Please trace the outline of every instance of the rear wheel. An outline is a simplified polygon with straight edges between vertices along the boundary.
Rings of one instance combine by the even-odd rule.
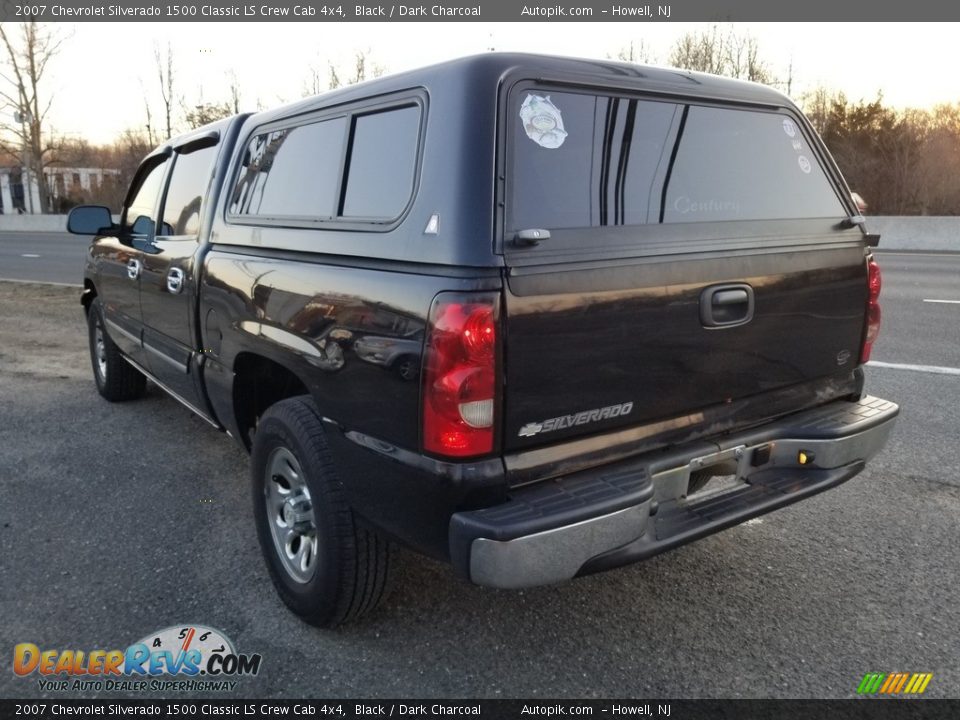
[[[394,362],[394,368],[400,378],[406,381],[414,380],[419,376],[420,368],[420,360],[418,356],[412,355],[404,355]]]
[[[144,395],[146,388],[146,377],[125,360],[121,352],[108,335],[105,327],[102,304],[98,298],[93,298],[87,313],[89,343],[93,373],[98,392],[107,400],[114,402],[136,399]]]
[[[323,627],[333,627],[366,614],[375,608],[385,595],[389,560],[389,544],[375,532],[362,526],[348,504],[328,451],[323,427],[315,406],[308,396],[286,399],[269,408],[259,422],[253,443],[252,460],[252,486],[255,517],[260,544],[273,582],[284,602],[308,623]]]

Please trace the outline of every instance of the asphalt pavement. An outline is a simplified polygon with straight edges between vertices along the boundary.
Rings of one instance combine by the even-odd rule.
[[[0,279],[14,279],[82,285],[84,260],[90,241],[90,237],[73,235],[64,232],[56,233],[32,232],[28,233],[0,232]]]
[[[250,507],[247,457],[236,445],[153,388],[145,400],[113,406],[97,396],[90,375],[83,321],[75,288],[0,282],[0,651],[9,658],[16,643],[31,642],[45,648],[120,648],[171,624],[199,623],[223,630],[242,652],[263,654],[261,674],[241,680],[235,697],[851,697],[866,672],[931,672],[927,697],[959,697],[960,551],[960,376],[910,368],[925,366],[960,368],[960,304],[925,300],[960,300],[960,256],[884,255],[883,326],[873,359],[904,367],[868,367],[868,391],[902,404],[900,421],[886,449],[865,472],[839,488],[644,563],[551,587],[515,592],[478,588],[458,579],[443,565],[401,551],[396,554],[393,592],[381,610],[362,623],[331,632],[306,626],[284,608],[270,584],[257,547]],[[0,674],[0,697],[93,697],[97,694],[41,692],[35,678],[17,678],[8,670]],[[2,252],[0,277],[21,274]],[[67,255],[86,244],[78,237],[61,246]]]

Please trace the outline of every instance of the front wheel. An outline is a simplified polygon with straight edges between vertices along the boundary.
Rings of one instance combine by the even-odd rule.
[[[127,362],[119,349],[107,334],[102,305],[99,298],[93,298],[87,313],[89,344],[93,373],[97,389],[101,396],[112,402],[131,400],[142,397],[146,389],[146,377],[138,370]]]
[[[311,399],[305,396],[284,400],[269,408],[258,424],[252,451],[252,491],[258,537],[271,578],[281,597],[290,609],[311,624],[330,628],[359,617],[374,609],[385,595],[389,556],[389,544],[375,532],[362,526],[346,501],[344,489],[336,474],[328,449],[321,420]]]

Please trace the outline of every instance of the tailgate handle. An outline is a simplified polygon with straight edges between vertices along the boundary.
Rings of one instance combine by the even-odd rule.
[[[730,290],[724,290],[714,293],[712,299],[713,306],[722,305],[727,305],[744,303],[748,303],[748,294],[746,290],[742,289],[734,289]]]
[[[752,286],[742,283],[710,286],[704,289],[700,297],[700,319],[705,328],[723,328],[739,326],[748,323],[752,319],[754,310],[754,295]]]
[[[522,246],[533,246],[538,245],[541,241],[551,239],[551,234],[549,230],[541,228],[532,228],[517,231],[514,237],[515,244]]]

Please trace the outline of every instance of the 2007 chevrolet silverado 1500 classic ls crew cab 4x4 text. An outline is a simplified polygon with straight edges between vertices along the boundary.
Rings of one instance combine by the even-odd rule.
[[[261,546],[276,587],[288,606],[311,623],[330,627],[372,609],[384,594],[390,540],[450,562],[459,574],[479,584],[512,589],[550,583],[635,562],[820,492],[854,477],[884,444],[898,414],[897,405],[865,394],[863,366],[878,332],[880,275],[863,221],[837,168],[806,119],[786,97],[766,87],[706,75],[609,62],[491,53],[380,79],[272,110],[223,120],[162,144],[139,167],[116,225],[105,207],[77,207],[68,219],[71,231],[95,235],[87,258],[83,292],[96,387],[111,402],[140,397],[148,378],[252,452],[252,499]]]

